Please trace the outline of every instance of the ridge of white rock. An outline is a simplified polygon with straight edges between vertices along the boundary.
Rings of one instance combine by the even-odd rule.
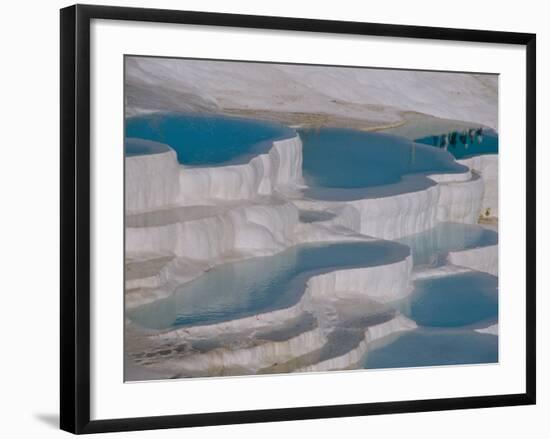
[[[236,369],[245,372],[253,372],[259,369],[271,366],[275,363],[280,363],[288,361],[319,349],[326,343],[326,336],[320,328],[316,327],[289,339],[277,341],[260,341],[254,346],[234,349],[220,348],[203,353],[186,356],[173,360],[169,360],[163,364],[164,368],[191,373],[199,373],[203,375],[219,374],[226,370]]]
[[[161,153],[135,156],[126,156],[125,161],[125,206],[126,212],[136,212],[149,210],[175,204],[178,200],[179,196],[179,186],[177,183],[180,170],[177,160],[176,152],[170,149],[169,151]]]
[[[475,332],[483,334],[487,334],[494,335],[498,336],[499,331],[499,327],[498,323],[489,326],[485,328],[475,329]]]
[[[280,186],[292,184],[300,184],[302,180],[302,143],[298,134],[291,138],[273,141],[273,145],[268,153],[255,156],[246,164],[211,167],[192,167],[182,166],[179,175],[179,185],[180,191],[179,204],[184,205],[203,204],[205,200],[219,199],[226,200],[244,200],[251,199],[260,195],[270,195]]]
[[[418,328],[415,322],[401,314],[385,322],[369,326],[365,331],[365,336],[356,347],[342,355],[322,361],[318,363],[302,367],[296,370],[296,372],[313,372],[339,370],[346,369],[358,364],[368,353],[369,348],[372,342],[382,339],[391,335],[406,331],[409,331]]]
[[[315,200],[316,204],[339,214],[328,223],[342,225],[362,234],[382,239],[397,239],[425,231],[436,226],[438,222],[449,221],[476,224],[480,214],[484,192],[484,181],[469,171],[465,173],[430,176],[436,183],[424,189],[376,198],[369,198],[347,201],[337,201]],[[308,203],[302,203],[301,206],[308,206]]]
[[[450,264],[468,268],[474,270],[488,273],[494,276],[498,276],[498,245],[487,246],[451,252],[448,255],[447,259]]]
[[[455,275],[465,273],[471,273],[473,270],[469,268],[447,264],[439,267],[437,267],[419,270],[412,273],[412,281],[416,281],[416,280],[436,278]]]
[[[323,113],[347,118],[351,117],[367,120],[380,125],[397,124],[406,119],[403,113],[410,111],[450,119],[480,123],[496,129],[498,124],[498,76],[472,74],[393,70],[343,67],[331,69],[309,65],[279,65],[275,64],[226,62],[198,60],[126,57],[127,114],[157,111],[218,111],[228,109],[265,110],[279,112],[297,112],[316,113],[322,109]]]
[[[376,325],[370,326],[367,330],[368,338],[370,342],[381,339],[398,332],[412,330],[418,327],[416,323],[402,314],[398,314],[396,317],[386,322]]]
[[[178,164],[176,152],[167,145],[169,151],[161,153],[125,157],[125,176],[126,182],[125,197],[127,214],[137,213],[177,205],[198,205],[215,200],[248,200],[263,195],[271,195],[281,186],[302,184],[302,142],[297,134],[295,137],[273,141],[270,149],[267,153],[253,156],[248,163],[223,166],[201,167],[186,166]]]
[[[481,155],[462,160],[458,160],[459,163],[469,167],[479,173],[484,183],[484,195],[482,203],[482,213],[484,213],[488,210],[490,214],[486,216],[498,217],[498,154],[488,154],[486,155]]]
[[[439,196],[437,212],[437,220],[442,221],[459,222],[472,224],[477,223],[481,210],[482,203],[484,195],[484,181],[476,175],[473,175],[471,179],[467,181],[449,182],[439,184]]]
[[[312,277],[308,283],[307,293],[314,301],[325,300],[331,301],[346,297],[353,293],[358,294],[381,303],[387,303],[407,296],[413,290],[410,281],[413,262],[410,255],[402,260],[397,262],[369,267],[346,269],[340,269]]]
[[[253,255],[269,254],[281,250],[291,244],[294,228],[298,221],[298,210],[292,203],[279,203],[277,204],[254,204],[235,207],[210,216],[180,221],[169,224],[146,227],[126,227],[126,252],[130,254],[139,252],[170,253],[180,257],[198,260],[217,260],[232,252],[239,251]]]

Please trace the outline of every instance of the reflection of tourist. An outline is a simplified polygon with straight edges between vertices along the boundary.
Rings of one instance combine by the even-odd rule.
[[[482,143],[483,141],[483,130],[481,127],[477,129],[475,133],[476,135],[476,139],[477,143]]]
[[[449,141],[450,145],[455,146],[458,134],[456,131],[449,133]]]
[[[443,148],[447,149],[447,136],[448,135],[445,134],[441,135],[440,143],[440,147]]]

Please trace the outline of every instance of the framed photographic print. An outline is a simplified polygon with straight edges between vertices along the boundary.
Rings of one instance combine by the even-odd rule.
[[[535,34],[210,13],[77,5],[61,10],[61,428],[74,433],[84,433],[535,404]]]

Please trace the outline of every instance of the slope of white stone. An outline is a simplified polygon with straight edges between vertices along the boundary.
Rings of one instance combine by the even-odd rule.
[[[286,340],[276,341],[264,341],[254,346],[240,349],[219,348],[202,354],[197,354],[174,360],[167,360],[163,367],[176,371],[182,370],[188,373],[199,373],[203,375],[217,375],[222,374],[224,370],[234,369],[248,371],[253,371],[271,366],[277,363],[283,363],[319,349],[326,343],[326,337],[321,329],[315,328]]]
[[[302,179],[302,142],[297,134],[295,137],[274,141],[272,147],[268,153],[255,156],[248,163],[242,164],[212,167],[194,167],[182,166],[179,175],[179,203],[183,205],[203,204],[205,200],[219,199],[224,200],[244,200],[253,198],[259,195],[270,195],[279,186],[301,183]]]
[[[466,267],[474,270],[488,273],[495,276],[498,276],[498,245],[491,245],[493,246],[488,246],[464,250],[460,251],[450,252],[447,259],[449,263],[459,266]]]
[[[178,163],[176,153],[171,149],[162,153],[125,157],[125,191],[126,213],[143,212],[175,205],[188,205],[203,204],[209,200],[247,200],[262,195],[270,195],[279,187],[302,183],[302,143],[298,134],[295,137],[273,141],[272,146],[267,153],[252,157],[249,162],[241,164],[211,167],[196,167],[182,166]]]
[[[435,184],[422,190],[397,194],[379,198],[370,198],[341,202],[317,200],[319,205],[338,213],[337,217],[328,223],[333,224],[340,224],[362,234],[383,239],[398,239],[405,236],[422,232],[434,227],[439,221],[448,221],[468,223],[476,223],[480,214],[484,190],[484,181],[474,175],[467,179],[468,173],[443,178],[435,177],[446,182]]]
[[[496,324],[494,324],[485,328],[475,329],[475,332],[485,334],[496,335],[498,336],[499,331],[499,327],[498,323]]]
[[[125,206],[126,212],[138,212],[157,208],[176,203],[179,197],[179,187],[178,180],[180,171],[175,151],[171,150],[162,153],[136,156],[129,156],[125,158]]]
[[[435,226],[437,222],[438,203],[440,196],[440,189],[437,184],[424,190],[385,197],[350,201],[348,203],[358,211],[360,220],[360,227],[359,232],[370,236],[385,239],[396,239],[427,230]]]
[[[476,156],[467,159],[459,160],[458,162],[478,172],[483,180],[485,189],[482,204],[482,213],[485,213],[489,208],[489,215],[485,216],[498,217],[498,154],[489,154]]]
[[[243,331],[250,331],[267,328],[271,326],[279,325],[288,320],[292,320],[303,314],[306,309],[308,300],[306,295],[298,303],[290,307],[262,313],[246,317],[216,323],[173,329],[149,335],[152,340],[167,340],[191,337],[196,338],[213,338],[224,335],[239,333]]]
[[[340,356],[328,359],[321,362],[303,367],[296,370],[296,372],[306,372],[323,371],[340,370],[352,367],[358,364],[366,354],[368,355],[369,344],[374,341],[399,332],[412,330],[417,328],[417,324],[400,313],[392,319],[380,324],[369,326],[365,332],[365,337],[355,348]]]
[[[443,183],[439,184],[439,197],[437,209],[437,219],[440,221],[445,221],[467,223],[477,223],[481,210],[482,203],[484,195],[484,181],[474,174],[469,181]]]
[[[423,269],[416,271],[412,272],[412,280],[414,281],[424,279],[429,279],[442,277],[456,275],[456,274],[469,273],[473,271],[470,268],[452,265],[443,265],[443,266],[431,268]]]
[[[312,277],[309,281],[307,292],[314,301],[326,300],[331,301],[346,297],[353,293],[358,293],[381,303],[387,303],[407,296],[411,292],[412,288],[410,281],[413,262],[410,255],[400,261],[371,267],[338,270]]]
[[[399,314],[394,318],[386,322],[377,325],[371,326],[367,329],[368,338],[369,342],[381,339],[395,333],[408,330],[412,330],[417,328],[417,324],[412,320],[401,314]]]
[[[126,227],[126,252],[130,254],[134,252],[171,253],[177,256],[198,260],[216,260],[231,252],[239,251],[251,254],[269,254],[282,249],[291,243],[295,225],[298,223],[298,209],[290,203],[280,204],[255,204],[232,208],[213,215],[195,219],[184,220],[169,224],[147,227]]]
[[[498,76],[455,73],[354,68],[328,68],[319,66],[226,62],[198,60],[126,57],[126,68],[127,112],[133,114],[143,111],[219,111],[225,109],[265,110],[279,112],[295,112],[318,113],[368,120],[381,125],[395,124],[404,120],[406,110],[438,117],[479,123],[498,129]]]
[[[356,347],[342,355],[335,357],[313,364],[296,369],[294,372],[315,372],[339,370],[347,369],[358,364],[366,353],[368,348],[368,341],[366,336]]]

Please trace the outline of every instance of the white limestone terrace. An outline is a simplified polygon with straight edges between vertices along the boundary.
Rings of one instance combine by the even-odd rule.
[[[176,197],[161,207],[127,215],[126,250],[130,268],[135,268],[136,274],[127,278],[127,312],[151,304],[158,307],[169,321],[173,321],[168,310],[176,311],[178,306],[170,303],[180,285],[208,278],[218,266],[249,258],[254,261],[306,242],[376,242],[368,235],[395,238],[432,228],[440,221],[452,218],[474,223],[480,209],[467,189],[465,197],[461,188],[462,184],[481,184],[477,199],[483,195],[482,180],[466,171],[451,178],[436,175],[433,185],[423,190],[385,197],[324,205],[318,200],[286,198],[284,192],[296,193],[287,178],[280,194],[245,196],[240,200],[227,200],[206,196],[202,201],[209,204],[190,206]],[[284,291],[296,291],[297,302],[273,308],[256,309],[251,316],[236,317],[206,325],[191,325],[180,329],[154,330],[146,334],[146,348],[143,340],[131,349],[130,359],[150,372],[155,369],[160,376],[200,376],[218,374],[270,373],[287,370],[306,371],[353,367],[366,352],[375,324],[368,320],[351,330],[341,324],[349,319],[331,318],[346,302],[352,309],[360,309],[365,300],[370,301],[363,314],[381,307],[374,321],[388,314],[384,304],[406,296],[411,290],[413,260],[408,251],[398,250],[381,257],[376,266],[312,273],[302,280],[306,286],[295,285]],[[390,313],[388,319],[395,319],[384,335],[415,328],[414,324],[401,316]],[[173,178],[172,184],[181,182],[178,174],[189,170],[176,163],[167,169],[177,171],[163,174],[163,178]],[[472,267],[476,264],[459,256],[465,252],[450,253],[449,262]],[[401,198],[427,196],[420,208],[427,216],[412,208],[414,204]],[[453,218],[443,201],[453,197],[463,200],[462,204],[451,200],[450,207],[462,209]],[[169,150],[150,155],[154,167],[159,157],[175,161]],[[306,315],[314,317],[311,327],[292,330]],[[309,222],[300,221],[300,208],[310,207]],[[161,199],[173,189],[169,183],[160,185]],[[373,211],[378,212],[382,229],[368,215]],[[201,290],[219,294],[215,283]],[[301,174],[295,173],[295,187],[302,188]],[[361,212],[361,203],[375,203]],[[388,241],[384,247],[401,247]],[[470,218],[464,218],[464,211],[473,212]],[[149,156],[140,156],[142,166]],[[412,215],[398,215],[408,209]],[[264,337],[257,337],[258,331],[263,332]],[[263,270],[275,269],[273,264]],[[169,301],[164,306],[158,301]],[[132,378],[139,379],[139,373]]]

